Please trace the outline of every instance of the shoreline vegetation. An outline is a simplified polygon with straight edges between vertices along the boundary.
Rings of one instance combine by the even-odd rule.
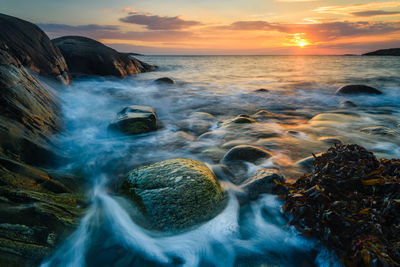
[[[148,229],[158,231],[186,231],[212,218],[227,205],[228,192],[221,184],[226,180],[238,187],[241,192],[236,195],[242,207],[257,199],[263,194],[279,195],[291,224],[304,236],[315,238],[335,252],[346,266],[400,266],[400,179],[400,164],[398,159],[377,159],[372,153],[357,145],[342,145],[340,140],[331,138],[327,141],[332,147],[326,152],[303,159],[296,164],[306,173],[294,183],[286,182],[284,175],[278,169],[265,169],[258,171],[254,177],[242,179],[250,163],[255,165],[272,157],[272,152],[254,145],[232,143],[227,151],[208,150],[205,156],[216,159],[219,167],[211,169],[203,162],[179,158],[157,162],[131,170],[115,186],[115,192],[126,199],[133,206],[131,216],[140,225]],[[157,67],[138,60],[135,53],[121,53],[94,40],[78,36],[67,36],[50,40],[40,28],[29,22],[0,13],[0,204],[0,266],[36,266],[51,255],[78,226],[91,201],[85,194],[87,184],[79,171],[67,173],[58,170],[61,165],[66,164],[71,160],[53,140],[65,130],[60,101],[52,83],[69,86],[75,78],[113,76],[121,79],[133,74],[155,71]],[[152,107],[133,104],[122,108],[108,128],[114,135],[129,136],[140,134],[150,134],[162,128],[158,115]],[[263,110],[253,115],[241,114],[218,125],[233,131],[239,126],[251,125],[261,118],[291,119]],[[336,95],[366,95],[378,97],[386,92],[366,85],[350,84],[338,89]],[[206,141],[213,114],[198,112],[194,115],[199,123],[190,128]],[[377,50],[363,55],[399,56],[400,49]],[[161,77],[152,83],[161,88],[175,85],[176,81],[167,77]],[[387,136],[392,133],[384,127],[370,128],[363,130]],[[356,107],[355,103],[348,100],[342,103],[344,108]],[[257,89],[258,94],[268,93],[268,89]],[[50,78],[51,84],[41,82],[43,78]],[[347,116],[333,113],[328,115]]]

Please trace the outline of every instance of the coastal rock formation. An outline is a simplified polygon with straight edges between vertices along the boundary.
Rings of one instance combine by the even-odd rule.
[[[175,84],[175,81],[168,77],[161,77],[163,78],[159,78],[154,81],[157,84],[168,84],[170,85]]]
[[[145,218],[148,227],[152,229],[164,231],[173,231],[182,230],[208,220],[212,218],[216,215],[225,207],[227,196],[225,192],[215,178],[211,170],[202,162],[186,159],[172,159],[146,166],[133,170],[123,182],[121,188],[121,193],[127,197],[136,204],[141,213]]]
[[[79,36],[66,36],[58,38],[52,40],[53,44],[59,48],[65,59],[72,75],[76,76],[82,74],[90,75],[107,76],[125,77],[130,74],[134,74],[154,70],[155,67],[140,61],[125,53],[120,53],[113,49],[95,40]]]
[[[1,27],[0,36],[0,48],[8,52],[11,57],[16,59],[24,66],[40,74],[56,77],[64,83],[68,85],[70,78],[67,65],[64,58],[57,47],[54,46],[46,34],[37,26],[29,22],[10,16],[4,14],[0,14],[0,23]]]
[[[117,119],[110,124],[109,129],[131,135],[135,134],[144,133],[157,130],[157,126],[158,124],[157,120],[157,116],[153,108],[146,106],[131,105],[125,108],[118,113]]]
[[[363,85],[346,85],[346,86],[339,88],[336,92],[337,95],[359,94],[366,94],[379,95],[383,94],[382,92],[375,88],[369,86]]]
[[[51,141],[53,136],[61,130],[60,117],[60,106],[57,99],[49,89],[42,86],[25,68],[9,49],[2,47],[0,51],[0,197],[0,266],[37,266],[46,254],[54,249],[76,224],[82,210],[83,202],[73,178],[60,174],[50,173],[40,168],[50,167],[57,163],[58,153],[56,148]]]
[[[240,145],[234,147],[227,152],[223,158],[222,161],[223,162],[244,161],[254,163],[258,162],[259,160],[263,160],[267,159],[271,157],[271,154],[267,151],[261,148],[255,146],[247,145]]]
[[[400,56],[400,48],[393,48],[389,49],[384,49],[378,50],[371,52],[363,54],[365,56]]]

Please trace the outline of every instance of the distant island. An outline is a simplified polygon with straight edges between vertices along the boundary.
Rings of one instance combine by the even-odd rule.
[[[371,52],[369,52],[362,55],[366,56],[400,56],[400,48],[392,48],[388,49],[382,49]]]

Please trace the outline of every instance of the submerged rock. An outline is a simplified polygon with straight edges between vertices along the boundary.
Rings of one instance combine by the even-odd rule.
[[[175,84],[175,81],[168,77],[161,77],[163,78],[159,78],[154,81],[155,83],[160,84],[168,84],[170,85]]]
[[[301,167],[304,171],[308,172],[312,171],[314,162],[316,157],[320,156],[323,153],[318,153],[320,154],[313,155],[300,160],[296,162],[297,165]]]
[[[261,169],[251,178],[239,187],[246,193],[248,200],[254,200],[258,198],[261,194],[265,194],[267,193],[272,194],[276,194],[285,192],[285,187],[279,184],[285,182],[285,178],[279,174],[277,170],[267,169]]]
[[[245,161],[253,163],[257,163],[258,161],[267,159],[271,157],[271,156],[270,152],[261,148],[255,146],[247,145],[240,145],[234,147],[228,151],[225,155],[222,160],[222,162],[243,161]]]
[[[0,49],[7,51],[7,53],[18,61],[24,66],[40,74],[51,76],[55,77],[64,83],[68,85],[70,78],[67,65],[63,56],[60,52],[58,48],[54,46],[46,34],[37,26],[29,22],[10,16],[4,14],[0,14],[0,23],[1,27],[0,36]]]
[[[336,92],[337,95],[352,94],[369,94],[378,95],[383,94],[382,92],[375,88],[369,86],[363,85],[346,85],[346,86],[339,88]]]
[[[359,106],[357,105],[353,102],[349,100],[345,100],[340,102],[340,107],[345,108],[354,108]]]
[[[123,182],[120,190],[122,194],[129,198],[138,208],[146,221],[146,226],[152,229],[164,231],[173,231],[182,230],[211,219],[219,213],[226,206],[227,195],[215,178],[211,170],[203,163],[198,161],[186,159],[172,159],[146,166],[133,170]]]
[[[366,133],[372,135],[385,136],[389,137],[398,136],[399,134],[397,131],[388,127],[382,126],[372,126],[368,127],[365,127],[359,130],[364,133]]]
[[[89,75],[111,76],[124,77],[130,74],[135,74],[154,70],[155,67],[140,61],[125,53],[120,53],[113,49],[99,42],[89,38],[78,36],[65,36],[51,40],[61,51],[67,63],[70,72],[74,75],[84,74]]]
[[[127,134],[137,134],[144,133],[157,130],[157,116],[153,108],[146,106],[131,105],[125,108],[118,113],[117,119],[110,124],[109,128],[112,130],[121,132]]]

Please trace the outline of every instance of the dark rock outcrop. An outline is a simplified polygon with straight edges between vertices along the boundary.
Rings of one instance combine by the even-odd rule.
[[[270,193],[276,194],[284,192],[284,187],[278,184],[284,182],[286,179],[275,170],[265,169],[260,169],[255,175],[240,186],[240,188],[244,191],[246,195],[248,200],[255,200],[262,194]]]
[[[172,79],[168,77],[161,77],[163,78],[159,78],[154,81],[157,84],[168,84],[170,85],[175,84],[175,81]]]
[[[339,88],[336,92],[337,95],[359,94],[366,94],[379,95],[383,94],[382,92],[375,88],[369,86],[363,85],[346,85],[346,86]]]
[[[118,113],[117,119],[110,124],[109,129],[114,131],[118,131],[129,135],[144,133],[157,130],[158,124],[157,120],[157,116],[153,108],[145,106],[132,105],[124,108],[123,110]]]
[[[74,180],[63,175],[56,175],[42,169],[52,166],[56,163],[58,152],[52,141],[53,136],[61,130],[60,117],[60,107],[56,98],[49,89],[42,86],[25,68],[9,49],[0,48],[0,266],[37,266],[46,254],[52,251],[65,237],[77,223],[83,202]]]
[[[125,53],[121,53],[99,42],[89,38],[78,36],[66,36],[58,38],[52,40],[53,44],[59,48],[65,59],[72,75],[77,76],[84,74],[87,75],[125,77],[128,75],[154,70],[155,67],[140,61]]]
[[[389,49],[384,49],[378,50],[371,52],[363,54],[365,56],[400,56],[400,48],[393,48]]]
[[[9,52],[10,56],[18,60],[24,66],[38,73],[56,77],[64,83],[69,83],[70,79],[68,72],[68,68],[64,58],[57,47],[54,46],[46,34],[37,26],[29,22],[10,16],[4,14],[0,14],[0,23],[1,27],[0,36],[0,48]]]
[[[121,188],[121,193],[127,197],[133,202],[144,218],[143,225],[151,229],[166,231],[176,231],[183,230],[208,220],[212,218],[220,212],[226,205],[227,195],[215,178],[213,172],[202,162],[186,159],[172,159],[146,166],[133,170],[123,182]],[[136,213],[132,213],[133,217],[140,223],[140,218],[135,218]]]

